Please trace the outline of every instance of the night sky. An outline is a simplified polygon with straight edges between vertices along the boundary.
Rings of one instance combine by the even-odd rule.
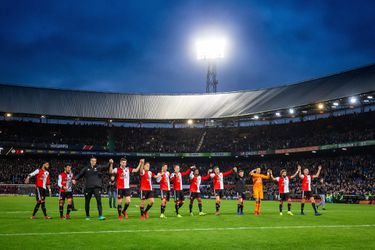
[[[206,64],[196,60],[194,45],[196,38],[213,31],[225,35],[229,42],[226,58],[218,63],[219,91],[228,91],[263,88],[296,82],[370,64],[375,62],[375,1],[331,1],[327,0],[317,1],[249,1],[179,1],[157,0],[140,1],[49,1],[10,1],[0,2],[0,82],[34,86],[102,91],[160,93],[205,92]]]

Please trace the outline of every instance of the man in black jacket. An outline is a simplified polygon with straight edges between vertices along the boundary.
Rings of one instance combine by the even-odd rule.
[[[90,203],[93,193],[97,201],[97,205],[99,216],[99,220],[105,220],[105,218],[102,214],[101,191],[102,193],[102,175],[101,171],[105,169],[108,171],[109,166],[113,165],[113,159],[109,160],[109,164],[108,166],[104,165],[97,165],[97,160],[95,157],[91,157],[90,161],[90,165],[82,169],[80,173],[75,178],[77,181],[83,177],[85,178],[85,202],[86,220],[90,220]]]
[[[240,169],[238,173],[236,173],[235,178],[236,183],[235,190],[237,193],[238,200],[237,211],[237,215],[243,215],[243,211],[245,196],[246,189],[245,185],[245,182],[244,171]]]
[[[326,185],[324,180],[325,179],[321,178],[317,187],[317,192],[320,197],[321,200],[320,201],[317,205],[317,208],[319,208],[319,206],[322,206],[322,210],[326,210],[325,206],[325,202],[327,191]]]

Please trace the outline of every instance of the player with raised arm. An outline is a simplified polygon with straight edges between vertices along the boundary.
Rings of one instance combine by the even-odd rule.
[[[190,215],[192,216],[194,215],[192,211],[193,207],[194,200],[197,199],[198,203],[199,212],[199,216],[203,216],[207,214],[202,211],[202,201],[200,189],[201,182],[209,179],[210,177],[210,173],[209,173],[205,176],[201,176],[199,172],[199,169],[195,168],[190,174],[189,178],[190,180],[190,202],[189,207]]]
[[[223,178],[233,173],[233,171],[237,171],[237,168],[235,167],[232,169],[223,173],[221,172],[218,166],[216,166],[215,165],[214,170],[213,174],[211,169],[209,170],[210,174],[211,179],[212,177],[213,183],[213,187],[216,198],[215,204],[216,206],[216,210],[215,215],[220,215],[220,211],[221,199],[223,197],[224,193],[224,183]]]
[[[123,217],[128,220],[128,216],[126,211],[129,206],[131,201],[130,178],[130,174],[133,173],[137,173],[141,167],[144,163],[144,159],[140,160],[138,165],[137,168],[128,167],[127,164],[127,159],[125,158],[121,158],[120,161],[120,165],[118,168],[114,168],[111,164],[109,170],[109,174],[114,174],[116,179],[117,195],[118,204],[117,202],[118,218],[123,221]],[[122,207],[122,200],[124,196],[125,198],[125,204],[123,210]]]
[[[71,170],[72,165],[68,164],[67,163],[64,167],[64,171],[63,172],[59,174],[58,178],[59,196],[59,205],[60,219],[70,219],[70,213],[72,210],[72,206],[73,194],[72,187],[75,182],[73,179],[73,174]],[[66,198],[68,203],[67,208],[66,217],[64,217],[63,211]]]
[[[253,196],[255,200],[255,209],[254,214],[256,215],[260,215],[261,205],[261,201],[264,197],[263,190],[263,180],[271,179],[270,178],[270,172],[271,172],[268,168],[267,173],[267,175],[265,175],[261,174],[261,168],[256,168],[251,171],[250,174],[252,176],[253,184]]]
[[[183,217],[179,214],[179,209],[183,206],[184,202],[184,196],[182,184],[182,177],[189,174],[192,169],[195,169],[195,166],[192,166],[184,172],[180,172],[180,167],[177,163],[174,167],[174,171],[171,175],[170,178],[173,183],[174,197],[175,205],[175,209],[177,217],[179,218]]]
[[[167,202],[169,202],[170,198],[170,173],[168,170],[168,166],[165,162],[161,167],[161,171],[158,178],[157,177],[157,182],[158,182],[160,186],[161,198],[161,213],[160,218],[165,219],[163,218],[167,218],[165,215],[165,211]]]
[[[246,188],[245,184],[246,179],[244,176],[244,170],[240,170],[236,173],[235,178],[235,190],[237,194],[238,203],[237,206],[237,215],[243,215],[244,200],[246,199],[245,192],[246,192]]]
[[[299,173],[301,169],[299,165],[294,175],[290,176],[287,175],[287,173],[286,169],[282,169],[280,172],[280,176],[275,178],[272,173],[272,171],[270,172],[271,174],[271,179],[277,182],[278,182],[279,194],[279,202],[280,200],[279,207],[279,211],[280,215],[283,215],[282,211],[283,209],[283,202],[286,201],[288,202],[288,210],[287,214],[293,216],[293,214],[291,211],[291,204],[290,191],[289,184],[290,180],[295,178]]]
[[[305,215],[304,212],[304,207],[306,198],[309,199],[314,210],[315,214],[315,216],[319,216],[321,215],[317,210],[315,203],[315,200],[312,191],[312,180],[319,177],[322,168],[319,164],[318,168],[318,172],[314,175],[309,175],[309,171],[306,167],[303,171],[303,174],[301,174],[301,169],[299,172],[299,176],[302,181],[302,190],[301,209],[301,215]]]
[[[114,160],[110,159],[108,165],[97,165],[97,161],[96,157],[91,157],[89,166],[83,168],[79,174],[75,178],[76,181],[84,177],[85,181],[85,191],[84,189],[85,197],[85,204],[86,220],[90,220],[90,202],[93,194],[96,200],[99,217],[97,218],[100,220],[105,220],[105,218],[102,214],[102,204],[101,200],[102,186],[102,174],[101,172],[105,169],[107,169],[106,174],[111,165],[113,165],[113,161]]]
[[[36,217],[35,216],[40,206],[41,206],[44,216],[45,219],[52,219],[51,217],[47,215],[45,204],[45,198],[47,194],[47,188],[48,190],[50,198],[52,196],[50,184],[50,175],[48,170],[49,168],[49,162],[44,162],[41,168],[37,169],[31,173],[26,177],[25,182],[27,185],[30,181],[30,178],[35,176],[35,177],[36,203],[31,219],[35,219]]]
[[[160,174],[156,175],[150,171],[150,164],[151,163],[147,162],[146,163],[141,165],[140,170],[140,192],[141,190],[140,196],[141,200],[140,207],[141,219],[144,220],[149,218],[148,212],[149,210],[152,206],[154,202],[154,197],[152,185],[152,178],[158,178]],[[149,199],[148,200],[148,204],[145,210],[144,208],[145,200]]]

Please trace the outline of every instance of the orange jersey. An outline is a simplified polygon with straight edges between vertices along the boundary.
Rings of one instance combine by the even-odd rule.
[[[252,174],[253,185],[253,189],[263,189],[263,184],[262,180],[265,179],[269,179],[270,177],[266,175],[260,174],[258,174],[254,173],[256,174]]]

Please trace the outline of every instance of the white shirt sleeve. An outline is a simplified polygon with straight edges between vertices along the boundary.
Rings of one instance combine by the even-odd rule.
[[[117,174],[117,168],[115,168],[112,170],[112,174]]]
[[[275,180],[278,181],[279,181],[280,177],[276,177]]]
[[[36,169],[36,170],[29,174],[29,176],[33,177],[34,176],[38,174],[39,173],[39,169]]]
[[[210,176],[210,178],[214,178],[215,174],[216,173],[211,173]]]
[[[194,176],[193,171],[192,173],[191,171],[189,176],[191,180],[192,178],[193,180]]]
[[[62,178],[61,173],[58,177],[58,185],[61,189],[62,187]]]

